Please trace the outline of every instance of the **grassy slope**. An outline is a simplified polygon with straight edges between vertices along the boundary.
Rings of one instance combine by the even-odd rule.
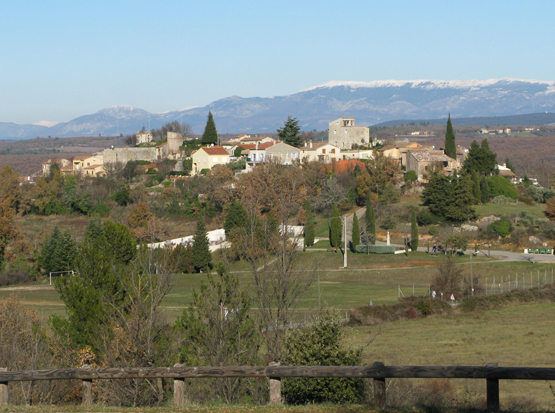
[[[364,345],[372,335],[378,334],[374,342],[364,349],[363,360],[368,364],[378,360],[390,365],[472,365],[481,366],[488,362],[499,362],[500,366],[520,366],[553,367],[555,356],[555,331],[553,327],[555,320],[555,304],[551,303],[512,306],[499,310],[487,311],[481,314],[459,314],[441,317],[433,316],[423,319],[402,321],[378,327],[351,327],[346,330],[346,341],[350,344],[356,346]],[[510,396],[525,396],[534,398],[545,407],[555,401],[547,382],[501,381],[501,401]],[[477,395],[485,395],[485,385],[482,381],[456,380],[460,392],[466,384]]]

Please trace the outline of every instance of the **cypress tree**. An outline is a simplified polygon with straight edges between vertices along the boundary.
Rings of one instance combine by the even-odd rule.
[[[376,229],[375,216],[371,199],[371,193],[372,192],[368,191],[366,207],[365,221],[365,225],[367,237],[371,237],[372,242],[370,243],[375,244],[376,236]]]
[[[300,129],[298,125],[298,120],[289,116],[283,127],[277,130],[280,140],[289,145],[296,147],[300,147],[302,142],[301,140],[301,136],[299,135]]]
[[[329,226],[330,230],[329,231],[330,235],[329,237],[330,241],[330,245],[334,248],[340,247],[341,241],[341,219],[339,211],[337,204],[333,204],[332,209],[331,218]]]
[[[208,117],[204,132],[202,136],[201,143],[204,145],[218,144],[218,139],[216,127],[213,117],[212,113],[209,111]]]
[[[193,259],[193,264],[195,271],[200,272],[200,271],[207,272],[212,266],[212,259],[211,254],[209,248],[209,242],[204,222],[203,217],[199,217],[197,224],[195,233],[193,239],[192,251]]]
[[[307,200],[305,204],[305,227],[304,242],[307,247],[314,245],[315,232],[314,223],[314,219],[311,206],[310,200]]]
[[[248,216],[247,212],[244,208],[240,202],[234,201],[230,204],[230,206],[226,216],[224,223],[224,228],[226,237],[229,237],[231,232],[234,228],[241,228],[246,226],[248,221]]]
[[[360,245],[361,241],[360,240],[360,228],[358,218],[355,210],[355,212],[353,215],[353,219],[352,238],[352,243],[353,251],[356,252],[356,246]]]
[[[456,147],[455,136],[452,124],[450,117],[450,113],[448,119],[447,123],[445,139],[445,154],[450,157],[456,160]]]
[[[416,211],[412,211],[411,218],[411,250],[413,251],[417,251],[419,243],[419,235],[417,222],[416,217]]]

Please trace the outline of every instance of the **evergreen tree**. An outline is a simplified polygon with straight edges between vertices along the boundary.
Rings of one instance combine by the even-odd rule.
[[[241,203],[237,201],[233,201],[230,205],[229,209],[226,216],[224,223],[224,228],[226,237],[229,237],[231,232],[234,228],[242,228],[246,226],[248,221],[248,216],[247,212],[244,208]]]
[[[412,211],[411,218],[411,250],[413,251],[417,251],[419,243],[419,235],[417,222],[416,217],[416,211]]]
[[[337,204],[333,204],[332,208],[331,219],[329,225],[329,234],[330,244],[334,249],[340,247],[341,241],[341,232],[342,228],[341,223],[341,219],[339,211]]]
[[[295,147],[300,147],[302,143],[301,138],[299,134],[300,128],[298,125],[298,120],[289,116],[283,127],[277,130],[279,138],[285,143]]]
[[[213,117],[212,113],[209,111],[208,117],[204,132],[202,136],[201,143],[204,145],[218,144],[218,137],[215,123]]]
[[[212,259],[211,254],[209,248],[209,242],[207,234],[203,217],[199,217],[197,224],[195,233],[193,239],[192,251],[193,257],[193,264],[195,271],[200,272],[207,272],[212,266]]]
[[[508,157],[506,157],[505,164],[505,166],[509,169],[514,173],[515,172],[515,168],[510,161]]]
[[[376,229],[375,216],[371,199],[371,193],[369,189],[367,196],[366,208],[365,219],[365,230],[367,239],[370,240],[372,244],[375,244],[376,236]]]
[[[477,204],[481,203],[481,196],[480,179],[478,173],[475,171],[473,171],[472,174],[473,190],[473,194]]]
[[[474,199],[472,189],[472,182],[469,176],[463,176],[459,178],[454,177],[451,185],[453,186],[452,195],[448,200],[448,204],[445,210],[445,218],[452,222],[460,223],[472,219],[476,219],[476,213],[472,206]]]
[[[64,230],[61,234],[59,239],[54,248],[51,262],[52,270],[50,271],[69,271],[74,270],[74,262],[77,255],[77,246],[70,233],[69,230]]]
[[[468,155],[464,162],[463,171],[472,172],[474,171],[482,175],[489,175],[494,171],[497,165],[496,154],[490,150],[488,141],[485,139],[481,142],[480,146],[475,139],[470,146]]]
[[[307,247],[314,245],[315,233],[315,225],[310,200],[307,200],[305,204],[305,227],[304,242]]]
[[[489,184],[487,179],[486,177],[482,177],[480,182],[481,198],[481,202],[484,204],[488,202],[489,202],[490,196]]]
[[[494,172],[497,168],[497,161],[496,157],[497,157],[496,153],[492,152],[489,147],[489,142],[485,138],[481,143],[481,148],[483,155],[483,164],[482,166],[484,174],[490,174]]]
[[[456,147],[455,136],[452,124],[450,117],[450,113],[448,119],[447,123],[445,139],[445,154],[450,157],[454,159],[456,159]]]
[[[68,338],[78,347],[89,345],[96,351],[100,348],[109,331],[107,301],[123,309],[129,298],[125,291],[123,284],[128,277],[131,261],[137,253],[136,243],[128,228],[122,224],[107,221],[102,226],[100,235],[98,229],[87,231],[88,235],[95,232],[97,236],[85,236],[74,264],[78,275],[74,277],[59,277],[56,281],[56,287],[65,305],[67,317],[53,316],[51,322],[53,330],[61,337]],[[96,223],[89,223],[89,227],[95,227]]]
[[[103,230],[101,222],[99,218],[93,218],[89,220],[89,221],[85,230],[84,240],[91,242],[96,242],[103,234]]]
[[[353,215],[353,219],[352,238],[352,245],[353,251],[357,252],[356,251],[356,246],[360,245],[361,244],[360,235],[360,228],[359,224],[358,217],[355,210]]]
[[[183,339],[183,346],[178,357],[179,361],[188,365],[209,365],[213,366],[240,365],[255,365],[259,362],[258,353],[260,337],[255,320],[250,314],[251,300],[248,287],[240,287],[239,280],[233,275],[226,272],[224,267],[221,263],[216,266],[217,275],[207,274],[206,281],[201,281],[200,291],[193,290],[193,300],[190,306],[184,310],[182,316],[175,322],[174,327]],[[227,403],[236,403],[244,396],[241,380],[232,379],[220,379],[212,385],[213,397],[222,397]]]
[[[429,210],[432,214],[442,218],[445,218],[448,205],[451,198],[452,190],[451,181],[449,177],[438,173],[436,173],[429,178],[429,183],[422,193],[421,197],[424,202],[424,204],[428,206]]]
[[[52,232],[50,236],[44,243],[41,249],[41,253],[39,259],[39,263],[41,268],[48,272],[56,271],[54,268],[54,252],[59,241],[61,236],[61,232],[58,226],[59,225],[55,225]]]

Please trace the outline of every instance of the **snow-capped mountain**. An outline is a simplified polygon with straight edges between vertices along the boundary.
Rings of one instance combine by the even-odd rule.
[[[555,81],[547,81],[507,78],[483,80],[382,80],[369,82],[347,81],[334,81],[302,90],[292,95],[263,98],[258,97],[246,98],[234,96],[215,101],[204,107],[195,107],[155,114],[129,106],[115,106],[50,127],[35,125],[16,125],[12,123],[0,123],[0,138],[48,136],[90,136],[134,133],[144,127],[157,128],[168,122],[176,120],[191,124],[195,133],[202,133],[208,111],[212,109],[219,132],[228,133],[248,132],[253,133],[274,132],[290,115],[298,119],[303,130],[326,130],[330,121],[342,116],[355,116],[357,125],[370,125],[397,119],[430,119],[445,118],[450,111],[452,118],[502,116],[555,111]]]

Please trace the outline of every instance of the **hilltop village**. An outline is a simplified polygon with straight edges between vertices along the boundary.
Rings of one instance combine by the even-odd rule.
[[[94,154],[77,156],[72,159],[52,158],[43,163],[42,175],[49,175],[51,164],[57,164],[62,175],[76,175],[92,177],[105,176],[107,170],[122,169],[129,161],[142,163],[145,172],[156,168],[156,163],[168,160],[175,162],[174,171],[193,176],[207,173],[216,166],[244,160],[244,167],[234,172],[239,173],[248,173],[257,165],[266,162],[272,162],[282,165],[298,165],[303,162],[316,162],[331,163],[343,160],[371,160],[377,153],[395,161],[399,169],[405,172],[414,171],[417,177],[416,182],[425,184],[430,173],[439,169],[445,173],[450,174],[461,168],[469,150],[457,144],[455,157],[446,156],[445,149],[427,146],[405,139],[394,142],[384,142],[370,135],[370,127],[356,126],[354,118],[342,117],[329,123],[329,127],[325,141],[320,142],[306,141],[292,144],[266,136],[239,135],[224,142],[215,142],[203,145],[197,141],[191,141],[192,145],[186,145],[185,139],[179,132],[167,131],[163,139],[153,141],[153,133],[142,131],[133,136],[133,145],[125,148],[108,148]],[[498,165],[499,174],[517,183],[516,175],[504,165]],[[411,136],[427,136],[429,132],[413,132]],[[507,128],[500,133],[510,133],[510,128]],[[490,133],[483,128],[479,133]]]

